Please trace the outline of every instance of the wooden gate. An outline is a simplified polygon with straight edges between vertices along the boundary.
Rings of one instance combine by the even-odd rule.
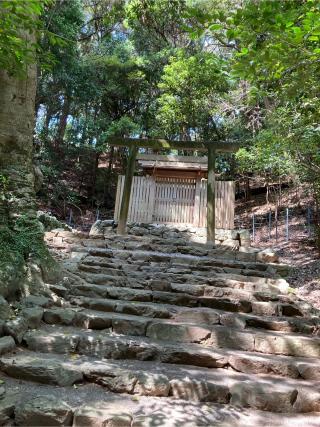
[[[133,181],[129,209],[128,222],[163,223],[183,223],[198,227],[206,227],[207,193],[207,180],[204,179],[200,180],[181,178],[159,178],[155,181],[154,177],[140,177],[134,176]],[[235,185],[233,181],[216,181],[216,186],[215,190],[216,198],[216,228],[230,229],[234,229],[234,215]],[[120,175],[118,179],[114,219],[118,220],[119,215],[124,183],[124,176]]]

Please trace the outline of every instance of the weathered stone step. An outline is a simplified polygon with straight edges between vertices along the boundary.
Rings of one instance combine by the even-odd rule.
[[[159,267],[164,267],[179,268],[179,269],[192,267],[193,271],[205,272],[216,268],[218,271],[242,274],[248,276],[252,276],[272,278],[276,273],[276,266],[258,262],[254,262],[238,261],[234,259],[234,252],[231,259],[223,253],[218,257],[203,257],[199,259],[199,257],[186,256],[180,255],[178,258],[171,254],[157,253],[153,259],[150,259],[148,255],[153,255],[152,251],[130,251],[124,250],[120,251],[103,248],[87,248],[88,254],[83,258],[82,263],[90,265],[110,266],[119,265],[121,261],[123,265],[129,264],[134,265],[139,265],[143,268],[147,269],[152,262],[156,262]],[[133,257],[134,252],[135,256]]]
[[[173,318],[170,322],[163,320],[163,325],[179,324],[183,327],[189,325],[191,330],[206,332],[213,325],[222,325],[236,329],[257,328],[275,331],[294,332],[315,335],[319,334],[319,321],[315,319],[301,319],[281,317],[277,318],[229,313],[219,310],[206,309],[201,307],[194,309],[184,309],[178,306],[169,306],[163,307],[159,304],[127,302],[123,300],[79,298],[72,301],[79,306],[68,308],[51,308],[44,311],[43,320],[49,324],[59,324],[80,326],[89,329],[105,329],[110,328],[117,333],[132,335],[145,335],[148,326],[155,322],[154,318],[161,319]],[[92,310],[88,310],[77,308],[82,305]]]
[[[242,374],[222,369],[213,370],[196,368],[188,366],[175,366],[150,362],[132,361],[124,363],[119,361],[107,362],[89,358],[68,358],[59,356],[49,357],[44,355],[40,360],[38,353],[27,353],[1,359],[0,369],[8,375],[17,378],[44,383],[63,385],[71,385],[84,379],[96,382],[114,393],[122,393],[162,397],[169,397],[200,402],[215,402],[225,404],[230,401],[232,405],[277,412],[310,412],[320,410],[320,384],[315,382],[280,378],[264,375],[259,377],[259,385],[256,384],[256,379],[254,375]]]
[[[100,262],[96,266],[92,260],[88,265],[85,261],[78,266],[80,270],[86,273],[93,273],[83,277],[88,281],[94,283],[98,280],[99,283],[104,282],[111,281],[115,283],[123,283],[127,277],[127,281],[133,283],[134,279],[139,283],[144,284],[148,281],[154,279],[160,279],[169,283],[173,282],[180,283],[186,283],[192,285],[209,285],[219,287],[228,287],[236,289],[242,289],[251,292],[259,291],[262,292],[268,292],[277,294],[281,293],[283,294],[288,292],[289,284],[283,279],[276,279],[262,278],[254,276],[247,276],[240,274],[220,274],[210,271],[207,275],[194,271],[188,275],[183,269],[172,269],[162,268],[166,271],[159,271],[159,268],[152,268],[147,272],[135,270],[133,265],[128,264],[117,267],[103,267]]]
[[[116,312],[126,314],[155,318],[170,318],[182,307],[162,304],[162,305],[154,303],[119,300],[103,298],[74,297],[70,302],[74,305],[94,310],[109,312]]]
[[[271,427],[277,426],[286,427],[318,427],[319,413],[274,413],[246,408],[238,408],[228,405],[209,402],[205,404],[191,401],[163,397],[141,396],[134,397],[127,394],[116,394],[90,383],[76,387],[60,387],[41,385],[34,383],[12,379],[7,377],[8,389],[20,391],[12,394],[9,390],[6,397],[0,403],[0,414],[2,422],[11,425],[24,426],[28,425],[35,426],[46,425],[82,427],[114,426],[121,427],[149,427],[159,425],[167,427],[175,427],[179,426],[192,427],[200,426],[205,427]]]
[[[300,376],[299,366],[305,366],[300,375],[308,380],[312,371],[316,378],[320,377],[319,367],[317,359],[295,358],[284,356],[274,356],[224,349],[214,349],[194,344],[175,344],[168,342],[161,342],[146,338],[138,337],[128,337],[80,331],[73,328],[59,328],[51,329],[47,327],[39,331],[30,331],[25,337],[28,348],[38,352],[57,353],[61,354],[78,352],[90,356],[96,356],[109,358],[124,359],[155,360],[175,364],[186,364],[211,368],[230,367],[238,371],[248,373],[269,373],[296,378]]]
[[[84,257],[80,265],[82,270],[93,271],[99,268],[102,269],[118,269],[128,274],[139,270],[148,274],[158,273],[167,274],[168,279],[180,278],[184,280],[189,278],[205,281],[212,277],[213,271],[218,278],[218,274],[226,275],[227,278],[235,280],[240,280],[262,284],[276,285],[286,282],[282,279],[274,279],[271,273],[263,273],[259,270],[254,270],[237,268],[238,266],[223,268],[219,266],[204,266],[199,263],[190,267],[190,265],[178,263],[147,263],[138,264],[113,258],[106,258],[88,255],[89,256]],[[183,275],[191,275],[190,277],[186,276],[185,279]],[[240,267],[244,267],[242,264]]]
[[[106,243],[101,243],[105,245],[100,248],[96,247],[87,247],[88,255],[127,260],[134,262],[146,263],[155,262],[159,263],[184,264],[195,266],[201,263],[205,266],[229,267],[231,268],[235,267],[243,269],[262,271],[266,271],[269,270],[271,274],[275,274],[277,271],[281,276],[284,271],[289,268],[287,265],[269,263],[255,262],[250,254],[240,252],[224,251],[215,250],[210,252],[210,256],[202,255],[181,254],[162,252],[157,252],[149,250],[121,250],[105,248]],[[160,250],[164,250],[163,245]]]
[[[219,310],[248,313],[253,312],[252,314],[272,316],[305,316],[309,317],[309,310],[302,305],[292,302],[291,298],[286,296],[277,296],[267,293],[256,292],[253,296],[245,291],[235,289],[207,287],[203,289],[208,293],[214,294],[218,296],[194,296],[204,288],[199,288],[191,285],[169,284],[160,280],[153,280],[148,283],[148,287],[152,289],[144,289],[139,285],[131,284],[126,287],[127,283],[122,283],[122,286],[108,286],[101,284],[76,284],[70,287],[70,296],[81,296],[95,298],[122,299],[127,301],[150,302],[190,307],[201,306]],[[169,289],[175,290],[175,292],[169,292],[155,289]],[[193,295],[189,293],[183,291],[193,292]]]
[[[214,326],[209,330],[199,327],[191,327],[183,328],[179,325],[172,324],[166,325],[160,322],[151,324],[146,331],[147,338],[143,337],[123,335],[115,335],[106,331],[102,333],[65,327],[61,329],[56,326],[54,330],[49,328],[38,331],[30,331],[25,334],[24,340],[30,350],[61,353],[77,351],[82,354],[95,355],[110,358],[140,358],[146,360],[153,359],[160,359],[172,363],[184,363],[202,366],[216,366],[216,351],[219,355],[218,359],[229,350],[240,350],[253,353],[258,357],[265,355],[289,355],[307,358],[319,357],[319,338],[312,338],[300,335],[273,333],[231,330],[222,326]],[[204,340],[206,344],[191,344],[190,341],[194,340],[200,341],[202,336],[207,336],[209,332],[211,336]],[[172,359],[168,359],[171,348],[176,354]],[[188,353],[189,349],[192,354],[189,358]]]

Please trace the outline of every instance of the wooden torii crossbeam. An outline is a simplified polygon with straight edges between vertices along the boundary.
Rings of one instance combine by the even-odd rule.
[[[172,141],[163,139],[121,138],[114,137],[108,140],[109,144],[115,146],[124,146],[129,147],[129,153],[124,185],[123,195],[121,202],[118,226],[117,230],[118,234],[125,234],[128,215],[130,198],[135,165],[136,156],[139,148],[151,148],[155,150],[178,150],[201,151],[208,153],[208,170],[207,193],[207,241],[215,243],[215,162],[216,152],[235,152],[240,147],[236,144],[227,142],[209,142],[187,141]]]

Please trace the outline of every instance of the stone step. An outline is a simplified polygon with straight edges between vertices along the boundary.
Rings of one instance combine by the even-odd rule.
[[[138,270],[150,273],[158,272],[165,273],[168,269],[172,269],[168,274],[182,274],[182,270],[186,274],[190,274],[189,270],[192,266],[192,273],[198,274],[205,277],[209,271],[219,274],[237,274],[249,277],[278,280],[282,277],[286,277],[287,273],[281,273],[287,265],[283,266],[283,268],[279,265],[267,265],[263,263],[251,263],[234,261],[230,261],[223,259],[217,259],[211,260],[207,258],[199,260],[188,257],[180,259],[170,257],[170,253],[161,255],[150,252],[150,256],[146,256],[145,251],[141,254],[135,253],[134,258],[128,251],[124,251],[113,253],[109,250],[100,249],[107,257],[108,261],[102,262],[103,255],[94,248],[93,254],[89,253],[82,256],[82,264],[88,266],[106,268],[118,268],[122,261],[124,271],[128,271],[130,265],[133,270]]]
[[[109,286],[95,283],[77,284],[72,285],[69,292],[71,296],[82,296],[94,298],[121,299],[129,301],[146,302],[175,305],[190,307],[201,306],[220,310],[249,313],[268,315],[299,316],[308,315],[309,311],[292,302],[291,298],[286,296],[277,296],[267,293],[255,293],[252,295],[248,292],[236,289],[205,287],[203,293],[208,293],[212,296],[194,296],[199,292],[199,288],[191,285],[169,284],[160,280],[150,281],[148,286],[155,290],[143,289],[139,284],[136,289],[134,284],[131,284],[117,282],[122,286]],[[175,292],[169,292],[155,289],[168,289],[168,285],[170,289],[175,289]],[[193,296],[189,293],[183,291],[193,292]],[[100,283],[104,283],[103,279]]]
[[[217,316],[219,319],[219,323],[225,326],[230,326],[237,329],[253,328],[258,328],[277,331],[294,332],[315,335],[319,335],[319,331],[320,321],[316,318],[295,318],[282,316],[277,317],[267,316],[258,316],[251,314],[231,313],[219,310],[208,309],[204,307],[190,308],[183,308],[179,306],[159,304],[150,302],[148,303],[138,303],[134,301],[129,301],[100,298],[77,297],[70,300],[75,307],[82,307],[103,312],[113,312],[138,316],[157,318],[172,318],[175,322],[183,321],[199,325],[206,324],[208,325],[217,323]]]
[[[202,255],[197,255],[178,253],[168,253],[166,245],[159,246],[160,251],[145,250],[133,249],[135,250],[115,249],[105,248],[106,243],[102,243],[103,247],[87,247],[88,254],[92,256],[105,257],[117,259],[117,258],[133,262],[141,262],[148,263],[152,262],[163,263],[173,263],[185,264],[195,266],[202,263],[204,266],[231,267],[235,267],[243,269],[255,270],[264,272],[268,270],[274,274],[278,271],[281,276],[290,266],[278,264],[258,262],[254,261],[253,255],[240,252],[211,250],[209,256],[205,255],[206,250],[204,250]]]
[[[148,427],[155,426],[176,427],[180,426],[191,427],[201,426],[206,427],[271,427],[280,425],[284,427],[317,427],[320,413],[274,413],[246,408],[237,408],[230,405],[207,402],[206,404],[167,397],[137,396],[113,393],[89,383],[76,387],[58,387],[47,385],[39,385],[35,383],[24,381],[20,381],[6,377],[8,388],[6,397],[0,401],[0,418],[4,424],[22,426],[42,426],[46,425],[82,427],[114,426],[121,427]],[[13,393],[8,390],[20,390]]]
[[[320,410],[320,384],[313,381],[294,380],[265,375],[259,376],[259,385],[256,384],[256,379],[255,375],[241,374],[223,369],[217,369],[213,370],[180,365],[176,366],[152,362],[130,361],[116,361],[110,362],[84,357],[74,358],[59,356],[40,355],[36,353],[25,352],[15,356],[3,358],[0,365],[1,371],[15,378],[49,384],[57,384],[62,386],[71,385],[84,379],[100,384],[111,392],[131,394],[146,396],[169,397],[198,402],[214,402],[224,404],[230,403],[235,406],[248,407],[261,410],[277,412],[311,412]]]
[[[262,276],[260,271],[236,268],[230,268],[224,269],[220,267],[212,266],[204,266],[200,264],[192,267],[186,264],[175,263],[171,264],[163,263],[156,263],[154,266],[149,263],[139,265],[112,258],[105,258],[91,255],[84,257],[80,264],[80,270],[91,272],[99,271],[105,274],[117,272],[121,275],[125,272],[128,276],[137,271],[140,271],[149,276],[161,273],[162,276],[174,281],[180,281],[197,280],[206,282],[214,276],[213,280],[216,278],[217,283],[223,283],[222,280],[225,279],[247,282],[263,285],[270,285],[271,290],[273,285],[276,287],[281,286],[287,288],[288,285],[284,279],[275,279],[268,276]]]
[[[24,336],[24,341],[31,350],[39,350],[43,347],[43,351],[63,353],[67,351],[71,352],[76,350],[87,355],[98,355],[105,357],[117,358],[117,353],[123,358],[136,358],[138,353],[142,353],[148,358],[160,357],[158,346],[160,346],[161,354],[164,347],[176,345],[176,350],[185,345],[191,345],[192,341],[202,342],[195,348],[205,351],[238,350],[254,353],[258,356],[265,355],[283,355],[310,358],[319,357],[319,337],[313,338],[296,334],[285,334],[272,332],[241,331],[222,326],[214,326],[207,328],[191,325],[167,324],[163,322],[154,322],[147,327],[146,334],[147,339],[142,336],[117,335],[106,331],[101,332],[88,331],[72,328],[62,329],[55,326],[54,330],[49,327],[40,331],[29,331]],[[130,340],[146,343],[134,350],[130,346]],[[125,342],[122,353],[122,346],[117,348],[117,342]],[[200,361],[186,363],[193,364],[205,363]],[[116,327],[128,327],[128,322],[122,325]]]
[[[44,311],[43,320],[48,324],[57,324],[78,326],[88,329],[109,329],[116,333],[131,335],[145,336],[153,323],[161,324],[168,329],[167,333],[172,335],[171,330],[178,335],[174,338],[178,341],[185,340],[192,342],[202,341],[208,338],[213,325],[220,325],[235,329],[245,330],[250,327],[275,331],[303,333],[307,335],[315,335],[319,329],[319,321],[315,320],[280,318],[262,318],[257,316],[228,313],[221,311],[202,308],[183,310],[177,306],[176,313],[161,309],[157,304],[144,306],[143,304],[138,305],[124,301],[102,300],[102,302],[93,301],[92,305],[105,307],[107,309],[100,311],[96,309],[91,310],[74,307],[68,308],[51,308]],[[90,306],[90,300],[86,299],[86,304]],[[144,316],[146,311],[152,316]],[[161,320],[171,317],[173,320]],[[131,310],[136,310],[134,315]]]
[[[88,265],[85,260],[79,266],[80,271],[87,273],[91,273],[105,276],[105,280],[110,280],[114,282],[122,282],[121,278],[135,279],[141,283],[145,282],[152,279],[161,279],[168,282],[186,283],[191,285],[210,285],[218,287],[228,287],[236,289],[241,289],[253,292],[257,291],[264,292],[269,292],[277,294],[281,293],[283,294],[288,292],[289,284],[283,279],[277,279],[263,278],[255,276],[246,276],[243,274],[230,274],[226,273],[222,274],[211,271],[206,275],[202,272],[193,271],[192,274],[185,272],[189,270],[163,268],[164,272],[157,268],[151,268],[148,272],[135,270],[130,264],[120,266],[108,267],[101,266],[101,263],[94,265],[92,260]],[[85,276],[87,281],[91,281],[94,283],[96,279],[94,275]]]

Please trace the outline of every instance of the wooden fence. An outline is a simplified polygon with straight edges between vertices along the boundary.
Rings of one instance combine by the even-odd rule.
[[[133,180],[128,217],[128,222],[163,223],[182,223],[200,227],[206,227],[207,193],[207,180],[200,180],[180,178],[159,178],[155,181],[154,177],[141,177],[135,176]],[[233,181],[216,181],[216,228],[234,229],[234,215],[235,185]],[[124,176],[120,175],[118,179],[114,219],[118,220],[124,184]]]

